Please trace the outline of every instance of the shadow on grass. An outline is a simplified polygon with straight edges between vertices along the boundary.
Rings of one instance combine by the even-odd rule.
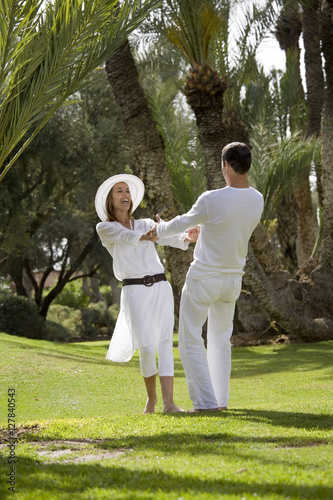
[[[312,430],[333,430],[333,414],[323,414],[266,410],[244,409],[231,409],[227,411],[215,412],[179,413],[172,414],[176,418],[199,418],[203,416],[208,417],[220,417],[224,419],[232,417],[246,421],[251,421],[259,424],[266,424],[290,428],[296,428]]]
[[[35,498],[61,499],[78,498],[85,492],[89,492],[89,498],[107,498],[122,498],[126,499],[143,498],[155,499],[162,493],[164,499],[167,493],[175,498],[185,496],[194,499],[196,495],[213,494],[223,494],[224,498],[235,495],[240,498],[255,495],[263,498],[274,495],[280,495],[284,498],[330,499],[333,495],[333,488],[321,485],[310,486],[299,483],[294,475],[295,484],[291,479],[286,481],[260,480],[260,476],[253,482],[235,472],[222,477],[208,479],[189,474],[178,474],[176,463],[174,473],[166,472],[158,468],[145,470],[115,466],[109,460],[102,463],[66,464],[36,464],[35,460],[22,456],[18,465],[17,474],[16,492],[24,497],[28,494],[35,494]],[[2,498],[6,498],[5,483],[1,488]]]
[[[328,342],[301,344],[294,344],[275,347],[269,346],[247,347],[242,347],[233,348],[232,352],[233,356],[233,366],[232,377],[236,378],[273,373],[296,371],[311,371],[321,369],[329,369],[333,372],[332,358],[333,354],[333,342],[329,341]]]
[[[232,378],[238,378],[263,374],[296,371],[309,371],[327,368],[333,370],[332,362],[333,348],[333,341],[319,343],[299,344],[294,344],[275,347],[269,346],[249,347],[241,347],[233,348],[233,365]],[[104,341],[98,346],[95,342],[90,345],[79,343],[64,344],[49,342],[43,340],[39,341],[33,340],[37,344],[29,345],[30,339],[22,338],[22,344],[16,339],[0,339],[5,343],[14,347],[36,353],[36,355],[59,359],[70,360],[89,364],[110,365],[110,361],[105,359],[109,343]],[[176,376],[184,376],[181,362],[175,359]],[[130,362],[119,364],[130,369],[134,365]]]

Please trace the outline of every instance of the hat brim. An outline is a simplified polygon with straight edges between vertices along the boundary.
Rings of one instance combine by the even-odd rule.
[[[142,200],[144,195],[144,185],[142,181],[137,177],[133,175],[127,174],[118,174],[111,177],[104,181],[98,189],[95,198],[95,208],[97,213],[99,217],[102,221],[107,221],[106,204],[107,197],[110,191],[115,184],[122,182],[126,183],[128,185],[131,195],[133,206],[132,213],[138,207]]]

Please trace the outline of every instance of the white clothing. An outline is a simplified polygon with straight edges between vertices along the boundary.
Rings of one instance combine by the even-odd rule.
[[[173,340],[165,340],[167,341],[160,342],[157,346],[158,359],[159,377],[165,376],[169,376],[174,377],[173,346]],[[140,358],[140,364],[141,372],[143,377],[150,377],[157,373],[156,360],[156,348],[153,346],[149,346],[145,347],[141,347],[139,350]]]
[[[166,281],[161,281],[150,287],[142,285],[129,285],[122,288],[120,310],[106,358],[113,361],[122,362],[129,361],[137,348],[152,346],[156,348],[159,343],[168,340],[172,340],[174,320],[174,307],[172,290],[170,284]],[[142,235],[155,226],[154,220],[149,219],[135,220],[133,230],[129,230],[117,222],[100,222],[96,228],[102,242],[113,258],[113,268],[115,276],[120,280],[127,278],[142,278],[147,275],[163,273],[164,269],[158,256],[154,243],[147,241],[139,241]],[[186,250],[189,243],[184,241],[186,234],[180,236],[159,239],[158,243],[162,245],[169,245]]]
[[[241,291],[241,283],[248,247],[248,242],[253,231],[260,221],[263,205],[263,196],[253,188],[234,188],[229,186],[224,188],[203,193],[188,212],[168,222],[161,222],[157,227],[157,236],[162,237],[178,234],[197,225],[202,225],[194,253],[194,259],[187,274],[186,280],[182,293],[180,308],[179,335],[179,349],[192,402],[195,409],[210,409],[228,406],[231,363],[231,349],[230,338],[232,334],[235,303]],[[202,327],[208,315],[207,342],[207,354],[201,337]]]
[[[121,281],[127,278],[141,278],[147,275],[151,275],[163,273],[164,269],[158,256],[154,243],[147,241],[139,241],[142,235],[149,230],[154,228],[156,224],[152,219],[140,219],[134,221],[134,229],[130,230],[124,227],[118,222],[101,222],[97,224],[96,228],[103,245],[109,252],[113,258],[113,268],[115,277]],[[169,245],[184,250],[188,249],[188,242],[184,241],[186,235],[182,234],[179,236],[168,238],[161,237],[158,241],[158,244],[164,246]]]
[[[162,221],[157,227],[157,235],[162,238],[179,234],[197,225],[201,225],[201,230],[194,251],[194,258],[187,275],[195,280],[204,277],[214,276],[221,273],[230,273],[243,274],[249,239],[253,231],[260,221],[261,214],[263,209],[263,195],[253,188],[240,188],[226,187],[221,189],[206,192],[201,195],[187,214],[179,216],[168,222]]]
[[[228,406],[231,365],[231,347],[230,340],[233,328],[233,318],[235,306],[235,302],[239,295],[241,288],[241,276],[232,273],[203,279],[199,281],[187,277],[182,293],[180,308],[179,333],[179,350],[184,369],[191,400],[195,409],[210,409]],[[207,335],[207,355],[202,337],[202,327],[208,316]]]

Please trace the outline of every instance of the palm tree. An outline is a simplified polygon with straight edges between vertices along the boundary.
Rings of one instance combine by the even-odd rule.
[[[301,1],[303,13],[302,18],[303,36],[305,52],[304,58],[305,60],[305,75],[307,90],[306,102],[308,114],[307,127],[306,133],[308,137],[313,136],[319,136],[321,127],[321,119],[324,97],[324,79],[321,54],[320,23],[319,0],[305,0]],[[318,200],[319,206],[322,207],[322,198],[321,165],[319,160],[315,165],[316,171]]]
[[[302,18],[300,6],[298,2],[291,2],[288,0],[284,0],[275,29],[275,34],[281,48],[286,54],[286,64],[287,70],[282,82],[288,100],[287,104],[289,111],[289,123],[291,132],[297,129],[303,128],[306,121],[304,92],[300,72],[300,57],[299,38],[302,31]],[[300,176],[298,185],[295,183],[294,194],[294,198],[297,204],[298,220],[298,231],[300,250],[300,259],[301,263],[306,262],[311,255],[316,239],[316,219],[313,211],[309,178],[310,172],[310,163],[307,170],[303,170],[302,176]]]
[[[319,258],[319,266],[312,274],[315,282],[319,285],[322,292],[318,299],[322,300],[332,308],[333,298],[332,282],[333,270],[333,154],[332,150],[333,130],[333,26],[333,7],[331,3],[323,1],[321,3],[321,36],[323,53],[325,60],[326,86],[324,96],[324,103],[321,128],[322,146],[322,174],[323,196],[323,216],[324,222],[323,241]]]
[[[167,39],[180,49],[190,66],[184,89],[187,101],[195,115],[205,162],[207,185],[208,190],[225,185],[219,166],[221,161],[221,150],[226,143],[224,130],[222,122],[223,97],[227,84],[209,62],[209,50],[213,36],[223,27],[224,21],[214,3],[201,0],[167,0],[168,16],[166,20],[166,33]]]
[[[167,37],[182,53],[186,61],[190,66],[186,79],[184,91],[188,103],[195,115],[205,162],[207,185],[207,189],[214,189],[225,185],[220,169],[222,148],[228,143],[236,140],[245,142],[249,141],[248,130],[239,117],[239,108],[240,96],[245,84],[255,77],[257,70],[255,55],[264,31],[256,28],[269,24],[271,12],[271,1],[264,9],[255,8],[246,10],[244,23],[237,34],[236,47],[232,50],[229,45],[231,6],[230,1],[202,0],[167,0],[167,14],[164,31]]]
[[[272,247],[262,226],[259,226],[252,239],[256,252],[255,257],[250,247],[248,262],[244,278],[245,284],[268,314],[290,332],[295,332],[301,326],[305,338],[328,338],[332,333],[332,322],[328,319],[313,320],[306,317],[304,311],[313,318],[325,316],[325,312],[319,310],[309,305],[306,300],[309,294],[309,290],[306,285],[302,286],[294,280],[289,280],[290,276],[281,270],[281,265]],[[125,46],[107,62],[107,70],[117,101],[121,108],[123,115],[123,120],[129,141],[134,150],[138,165],[147,186],[148,195],[151,205],[165,204],[163,200],[170,199],[169,174],[164,174],[167,169],[159,150],[163,149],[163,137],[151,128],[152,115],[142,93],[142,88],[137,86],[138,76],[128,46]],[[172,217],[173,213],[169,213],[166,217]],[[197,122],[200,131],[201,122]],[[296,305],[295,309],[291,308]]]
[[[129,144],[132,150],[137,163],[140,175],[146,187],[146,195],[152,215],[158,213],[164,218],[169,219],[176,215],[163,140],[159,132],[146,97],[140,84],[138,71],[127,40],[106,62],[106,71],[108,80],[112,88],[115,101],[121,111],[122,120]],[[167,246],[165,250],[168,268],[171,272],[173,286],[175,293],[176,306],[179,300],[180,294],[191,259],[191,254]]]
[[[58,108],[64,104],[69,97],[80,89],[91,72],[116,50],[127,37],[159,2],[157,0],[133,1],[126,0],[119,5],[116,0],[55,0],[46,3],[42,0],[9,0],[1,3],[0,28],[1,32],[0,43],[0,181],[23,151]]]

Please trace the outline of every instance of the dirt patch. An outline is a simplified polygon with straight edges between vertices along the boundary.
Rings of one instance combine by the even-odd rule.
[[[39,424],[32,424],[34,425],[23,426],[19,426],[12,430],[0,428],[0,444],[3,444],[8,442],[9,440],[18,439],[22,437],[27,434],[33,434],[37,432],[42,428]]]
[[[47,462],[55,462],[55,461],[63,463],[78,463],[90,461],[96,461],[115,458],[125,453],[134,450],[129,448],[119,448],[111,450],[107,450],[96,447],[96,444],[106,442],[103,440],[60,440],[56,441],[32,442],[28,445],[34,447],[38,457],[42,457]],[[64,457],[68,457],[65,460]]]
[[[45,463],[53,463],[55,462],[63,464],[88,462],[93,461],[99,461],[107,459],[113,459],[123,454],[133,451],[133,448],[118,448],[110,450],[102,449],[99,445],[108,441],[102,439],[98,440],[88,439],[78,439],[76,440],[32,441],[24,443]],[[4,443],[0,448],[7,446]]]

